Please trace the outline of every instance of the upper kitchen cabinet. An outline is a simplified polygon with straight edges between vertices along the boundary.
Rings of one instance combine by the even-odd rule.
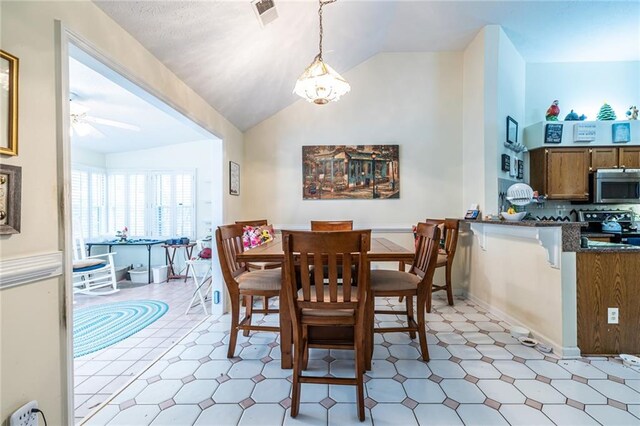
[[[589,199],[589,188],[588,181],[590,162],[589,148],[554,148],[552,149],[539,149],[530,152],[530,185],[542,195],[546,195],[548,199],[584,201]]]
[[[618,148],[614,147],[600,147],[596,148],[589,149],[591,155],[590,164],[589,170],[605,169],[618,168],[619,164],[619,152]]]
[[[626,169],[636,169],[640,168],[640,147],[635,147],[596,147],[589,149],[590,155],[590,171],[595,171],[599,169],[615,169],[619,168]]]
[[[623,168],[640,169],[640,147],[634,146],[636,147],[619,147],[619,165]]]

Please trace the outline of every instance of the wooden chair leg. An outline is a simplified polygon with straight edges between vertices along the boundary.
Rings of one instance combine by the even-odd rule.
[[[364,337],[362,331],[354,330],[355,346],[354,344],[355,354],[356,376],[357,383],[356,385],[357,401],[358,417],[360,421],[365,421],[364,391],[364,382],[363,378],[365,370]]]
[[[407,322],[408,326],[410,326],[413,321],[414,317],[413,296],[407,296],[406,299]],[[415,331],[410,331],[409,334],[411,339],[415,339],[416,335]]]
[[[447,261],[446,270],[446,288],[448,303],[451,306],[455,305],[454,304],[453,296],[452,291],[452,281],[451,277],[452,271],[452,265],[448,262]]]
[[[245,307],[245,315],[248,320],[246,324],[250,326],[251,324],[252,316],[253,302],[253,296],[246,296],[244,297]],[[248,335],[249,337],[250,330],[246,328],[243,332],[243,336],[247,337]]]
[[[421,349],[422,358],[426,363],[430,360],[427,343],[426,330],[425,313],[425,309],[420,308],[425,305],[425,301],[422,296],[418,296],[418,306],[421,307],[417,310],[418,322],[417,320],[418,328],[418,332],[420,345]],[[431,293],[430,290],[426,297],[430,297]]]
[[[303,359],[302,370],[308,370],[309,350],[307,343],[308,341],[308,328],[307,326],[303,326],[302,331],[303,336],[302,341],[304,342],[303,347]]]
[[[227,356],[229,358],[233,358],[234,356],[237,339],[238,327],[240,312],[240,296],[231,297],[231,325],[229,337],[229,344]]]
[[[305,343],[301,337],[299,330],[294,332],[300,337],[295,339],[294,344],[293,376],[291,410],[291,417],[296,417],[299,412],[300,398],[301,384],[299,379],[302,373],[303,355]]]
[[[426,299],[425,304],[426,312],[429,313],[431,312],[432,306],[433,283],[434,282],[430,282],[426,291],[427,291]]]
[[[269,298],[266,296],[264,296],[263,299],[263,306],[265,311],[268,309],[269,303]],[[265,312],[264,316],[269,315]]]
[[[401,303],[403,302],[404,298],[404,296],[399,296],[398,298],[398,302]]]

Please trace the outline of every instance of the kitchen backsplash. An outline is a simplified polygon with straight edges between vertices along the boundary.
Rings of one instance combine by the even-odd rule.
[[[632,210],[636,215],[636,220],[640,220],[640,205],[634,204],[613,204],[609,205],[605,204],[572,204],[567,201],[548,201],[543,204],[537,205],[533,203],[523,208],[533,216],[539,218],[548,217],[570,217],[572,221],[577,220],[577,211],[582,210]],[[509,187],[514,184],[519,182],[515,180],[498,178],[498,211],[505,211],[509,208],[510,204],[506,199],[506,193]]]

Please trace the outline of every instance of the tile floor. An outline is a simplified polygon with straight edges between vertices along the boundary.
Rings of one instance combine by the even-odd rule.
[[[106,400],[169,348],[176,343],[206,317],[199,306],[193,308],[187,316],[185,312],[193,293],[193,285],[192,281],[172,280],[167,283],[137,285],[125,280],[118,284],[121,291],[111,295],[99,296],[75,295],[74,310],[94,305],[131,300],[158,300],[169,304],[169,309],[167,313],[151,325],[117,344],[74,360],[74,370],[75,378],[74,389],[75,421],[79,421],[93,409]]]
[[[430,363],[420,362],[417,343],[400,333],[376,335],[373,367],[366,377],[366,424],[493,425],[509,424],[514,425],[640,425],[640,372],[626,367],[614,360],[599,359],[559,360],[519,344],[506,331],[507,324],[467,300],[457,300],[454,307],[446,306],[442,300],[436,300],[434,312],[428,316]],[[304,384],[300,413],[296,420],[289,417],[290,370],[281,370],[279,364],[280,352],[277,336],[271,333],[255,333],[248,337],[240,337],[235,359],[226,359],[229,316],[206,320],[85,423],[92,425],[268,425],[293,424],[334,425],[357,424],[354,387]],[[312,350],[308,372],[321,375],[347,376],[353,373],[352,351]],[[377,304],[400,308],[395,300],[382,299]],[[262,320],[267,323],[277,323],[277,315],[268,315]]]

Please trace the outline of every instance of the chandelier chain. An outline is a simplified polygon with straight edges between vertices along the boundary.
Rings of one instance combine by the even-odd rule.
[[[322,53],[323,31],[322,9],[324,5],[333,3],[337,1],[338,0],[319,0],[319,9],[318,13],[319,17],[319,52],[316,58],[323,62]]]

